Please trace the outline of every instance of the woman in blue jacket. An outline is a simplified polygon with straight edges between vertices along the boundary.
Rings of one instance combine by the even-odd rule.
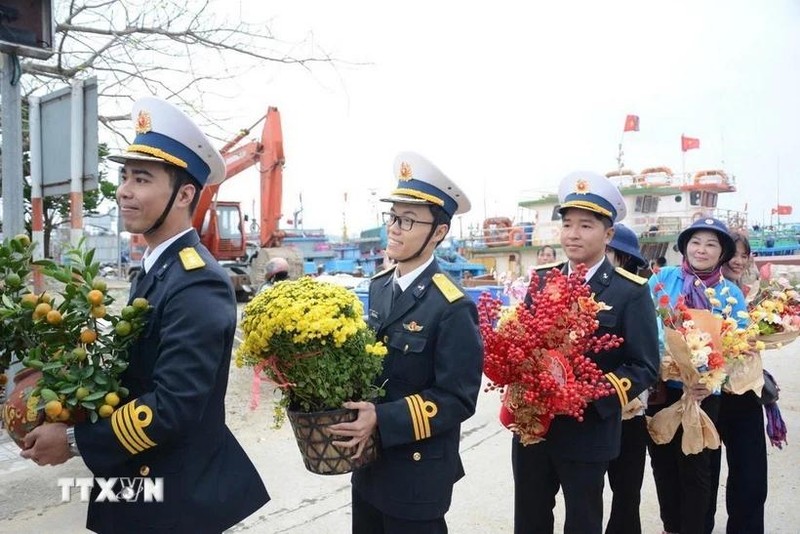
[[[681,265],[665,267],[648,280],[657,302],[666,294],[673,308],[681,295],[689,308],[710,310],[714,314],[736,318],[744,328],[748,319],[738,317],[738,311],[746,311],[744,296],[738,287],[723,277],[721,269],[735,254],[735,244],[724,223],[714,218],[700,218],[678,236],[678,249],[683,257]],[[711,450],[705,449],[697,454],[685,455],[681,448],[682,431],[680,427],[671,442],[662,446],[650,441],[648,445],[663,525],[666,533],[703,534],[712,494],[712,483]],[[647,412],[650,416],[678,401],[683,394],[683,383],[669,380],[661,390],[666,394],[651,397]],[[702,410],[716,423],[720,405],[719,392],[711,392],[702,384],[689,389],[688,393],[701,403]]]
[[[720,410],[716,426],[725,449],[728,472],[726,487],[727,533],[764,534],[764,513],[768,487],[767,474],[767,451],[764,427],[764,412],[758,396],[762,390],[760,386],[740,394],[734,394],[724,388],[720,400]],[[723,268],[724,276],[741,288],[743,275],[751,260],[751,250],[748,238],[740,234],[733,234],[737,253]],[[720,474],[721,448],[711,452],[712,484],[712,494],[707,519],[706,533],[712,534],[717,500],[717,490]],[[758,367],[761,368],[760,355],[751,356],[758,359]]]

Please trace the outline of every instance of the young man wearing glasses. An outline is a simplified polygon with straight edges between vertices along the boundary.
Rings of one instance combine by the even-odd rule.
[[[482,378],[483,349],[479,332],[476,306],[457,284],[439,269],[433,252],[449,231],[452,215],[469,211],[470,201],[453,182],[425,158],[413,153],[401,153],[396,158],[394,167],[399,186],[384,201],[393,204],[384,217],[388,234],[387,254],[396,264],[373,278],[369,293],[369,323],[389,350],[379,382],[387,392],[376,405],[370,402],[348,402],[345,407],[360,411],[356,421],[331,426],[331,433],[342,437],[337,445],[352,448],[356,457],[360,455],[368,436],[377,432],[381,446],[380,458],[353,473],[353,534],[436,534],[448,532],[444,516],[450,505],[454,483],[465,475],[459,453],[460,424],[474,413]]]

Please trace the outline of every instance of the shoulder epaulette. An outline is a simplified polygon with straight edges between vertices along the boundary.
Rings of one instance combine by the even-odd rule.
[[[548,270],[548,271],[554,268],[559,268],[559,269],[563,266],[565,262],[561,261],[563,262],[555,262],[547,264],[539,265],[538,264],[535,268],[536,271]]]
[[[615,270],[618,274],[639,285],[643,285],[647,283],[647,279],[631,273],[628,271],[620,267],[616,267]]]
[[[389,273],[393,272],[396,267],[396,265],[392,265],[386,269],[375,274],[370,278],[373,280],[379,278]]]
[[[206,265],[204,261],[193,247],[188,247],[183,249],[178,253],[184,270],[189,271],[202,268]]]
[[[443,273],[437,273],[432,278],[433,282],[447,300],[451,303],[463,297],[464,293]]]

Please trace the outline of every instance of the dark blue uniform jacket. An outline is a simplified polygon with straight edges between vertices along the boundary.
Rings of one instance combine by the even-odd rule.
[[[163,477],[163,502],[93,502],[98,489],[96,484],[89,507],[87,527],[102,533],[181,532],[220,532],[248,516],[270,499],[255,468],[226,425],[224,401],[236,321],[236,304],[229,277],[200,243],[196,231],[191,231],[169,246],[146,276],[132,288],[131,298],[146,297],[152,307],[143,335],[131,346],[129,366],[122,378],[122,384],[130,390],[130,395],[109,418],[76,426],[75,437],[83,459],[96,477],[119,477],[122,482],[138,477]]]
[[[440,271],[435,260],[402,294],[392,307],[392,270],[376,275],[370,285],[369,324],[389,349],[380,383],[385,382],[386,395],[377,406],[378,430],[382,446],[380,459],[353,473],[353,483],[360,496],[387,515],[409,520],[428,520],[442,517],[450,506],[453,484],[465,475],[459,453],[460,424],[474,413],[482,378],[483,349],[479,332],[476,306],[450,278]]]

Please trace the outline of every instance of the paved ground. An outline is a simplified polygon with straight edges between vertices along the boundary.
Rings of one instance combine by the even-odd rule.
[[[232,368],[227,403],[228,423],[257,466],[273,498],[271,502],[241,524],[234,526],[229,532],[247,533],[336,534],[349,532],[350,483],[347,475],[325,477],[309,473],[305,470],[288,425],[278,430],[271,429],[270,394],[263,385],[261,406],[253,412],[247,407],[251,385],[249,371]],[[510,434],[497,423],[498,398],[496,394],[481,393],[477,414],[464,424],[461,445],[467,475],[456,487],[453,506],[448,516],[450,531],[456,533],[512,533],[512,492],[510,458]],[[80,459],[73,459],[59,467],[41,468],[20,458],[16,446],[0,434],[0,533],[56,532],[84,533],[85,505],[74,499],[69,503],[60,504],[60,490],[55,483],[58,477],[90,476]],[[769,449],[770,489],[767,511],[767,532],[771,534],[796,533],[800,522],[800,508],[796,504],[800,458],[797,446],[793,444],[783,450]],[[765,365],[775,375],[782,387],[780,404],[789,428],[789,438],[794,438],[800,430],[800,376],[794,355],[800,347],[799,343],[766,354]],[[661,532],[653,482],[648,470],[642,491],[642,517],[645,534]],[[724,481],[719,497],[722,504],[715,533],[724,533]],[[556,532],[563,528],[563,507],[559,498]]]

